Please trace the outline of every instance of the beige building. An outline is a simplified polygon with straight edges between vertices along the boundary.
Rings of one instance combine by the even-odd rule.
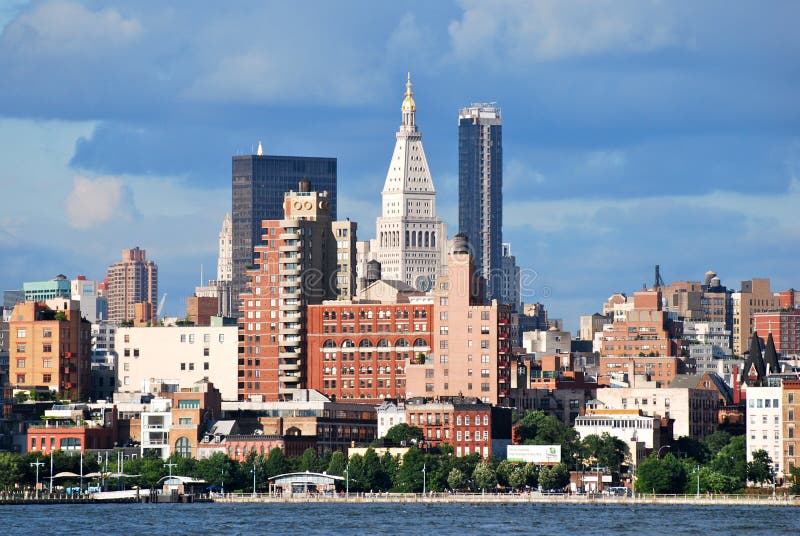
[[[117,392],[150,392],[153,385],[159,383],[177,384],[182,387],[188,387],[205,378],[212,382],[219,390],[224,400],[236,400],[237,391],[238,343],[238,328],[234,326],[210,327],[193,326],[189,327],[124,327],[118,329],[115,340],[115,350],[118,356],[117,373]]]
[[[701,440],[717,430],[718,391],[709,389],[640,387],[642,388],[606,388],[597,390],[597,398],[607,409],[638,410],[644,415],[674,419],[673,432],[674,439],[686,436]]]
[[[756,278],[746,281],[742,281],[741,290],[732,294],[733,304],[733,353],[740,356],[749,348],[749,340],[753,332],[753,314],[758,312],[773,311],[780,308],[780,299],[770,291],[770,280],[766,278]]]
[[[612,323],[611,315],[603,315],[596,313],[589,315],[580,315],[580,339],[586,341],[593,341],[597,333],[602,333],[604,326]]]
[[[147,302],[154,313],[157,309],[158,289],[158,267],[153,261],[146,259],[146,251],[137,247],[122,251],[122,260],[110,266],[107,273],[108,285],[106,293],[108,301],[108,319],[113,322],[119,322],[135,319],[135,303]]]
[[[431,354],[414,357],[406,369],[407,388],[406,397],[464,396],[478,398],[481,402],[505,406],[510,400],[511,375],[510,308],[494,301],[490,304],[482,304],[480,298],[481,278],[474,277],[475,269],[464,236],[459,234],[454,238],[454,252],[448,256],[448,274],[439,278],[432,293],[434,298],[433,347]]]
[[[781,420],[782,424],[783,452],[783,467],[786,474],[789,474],[792,470],[800,465],[800,381],[794,380],[784,380],[782,386]]]

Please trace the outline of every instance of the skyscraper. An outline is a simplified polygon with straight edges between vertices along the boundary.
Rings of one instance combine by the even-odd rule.
[[[475,265],[486,281],[486,299],[508,300],[502,294],[502,169],[502,130],[500,109],[492,104],[474,104],[459,111],[459,232],[466,234],[473,251]]]
[[[151,260],[146,260],[146,250],[136,247],[132,249],[122,251],[122,260],[110,266],[107,273],[108,285],[107,293],[108,303],[108,319],[113,322],[119,322],[135,319],[134,304],[142,302],[149,302],[152,314],[156,311],[158,295],[158,266]]]
[[[327,192],[330,205],[331,218],[335,220],[337,212],[337,160],[333,158],[278,156],[264,155],[260,141],[256,155],[236,156],[232,157],[232,188],[233,282],[234,301],[244,289],[246,267],[254,265],[254,248],[262,243],[262,232],[261,221],[266,220],[277,220],[283,217],[284,194],[296,187],[300,180],[307,179],[314,191]]]
[[[416,125],[416,107],[409,73],[404,100],[401,107],[402,123],[396,134],[396,143],[382,192],[382,214],[376,221],[376,238],[370,245],[371,255],[381,263],[383,279],[402,281],[411,286],[425,290],[429,289],[442,270],[442,265],[446,260],[446,226],[436,215],[435,205],[436,193],[421,140],[421,134]]]

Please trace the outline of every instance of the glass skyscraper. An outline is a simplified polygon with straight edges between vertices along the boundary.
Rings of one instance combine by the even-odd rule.
[[[333,158],[262,155],[260,143],[257,155],[236,156],[232,158],[233,287],[234,302],[238,302],[238,294],[244,290],[246,280],[245,273],[247,266],[254,264],[254,247],[262,243],[261,220],[281,220],[284,215],[284,194],[291,190],[298,191],[299,181],[307,178],[313,191],[328,191],[331,219],[335,220],[337,212],[337,159]]]
[[[475,265],[486,281],[485,296],[487,300],[497,299],[504,303],[502,279],[504,275],[502,268],[502,130],[500,109],[492,104],[475,104],[459,111],[459,231],[468,237]]]

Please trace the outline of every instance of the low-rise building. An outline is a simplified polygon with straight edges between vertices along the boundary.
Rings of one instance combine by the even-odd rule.
[[[40,452],[46,455],[55,450],[84,453],[88,450],[105,449],[113,448],[117,442],[117,412],[114,406],[90,406],[86,404],[62,404],[45,411],[43,423],[29,426],[27,432],[27,452]]]
[[[574,427],[582,439],[590,435],[601,435],[606,433],[627,443],[634,442],[642,442],[648,451],[657,451],[660,447],[669,443],[672,439],[671,420],[645,414],[639,409],[606,409],[600,401],[595,400],[587,404],[585,414],[576,418]]]
[[[235,419],[242,430],[259,431],[266,436],[296,436],[316,438],[316,448],[319,453],[327,450],[346,452],[350,446],[369,444],[377,438],[377,424],[375,407],[368,404],[349,402],[334,402],[317,391],[309,390],[297,390],[291,393],[293,399],[281,402],[224,402],[222,406],[224,419]]]
[[[781,412],[783,447],[782,451],[783,457],[783,465],[784,473],[788,475],[794,469],[800,466],[800,430],[800,381],[796,380],[784,380],[782,384],[782,397]]]
[[[605,388],[597,390],[597,399],[610,409],[631,409],[640,410],[643,415],[673,419],[673,438],[688,437],[700,440],[716,431],[718,419],[719,395],[717,389],[694,388],[661,388],[653,387],[623,388]]]
[[[377,423],[378,423],[377,432],[377,437],[381,438],[385,437],[388,431],[394,426],[405,423],[405,404],[402,402],[397,402],[386,400],[381,405],[376,407]]]
[[[506,408],[495,408],[475,398],[453,397],[434,401],[416,398],[408,400],[405,408],[407,424],[421,428],[425,444],[434,447],[444,444],[453,445],[456,457],[476,453],[485,459],[493,454],[493,445],[495,454],[503,454],[506,449],[498,447],[510,444],[511,436],[510,410]]]

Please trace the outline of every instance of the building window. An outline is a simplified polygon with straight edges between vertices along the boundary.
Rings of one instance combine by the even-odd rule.
[[[52,344],[48,343],[44,343],[42,346],[42,349],[43,353],[51,353],[52,351]]]
[[[210,355],[210,351],[208,347],[205,347],[203,350],[203,356],[208,357]]]
[[[26,360],[24,359],[17,359],[17,368],[25,368],[26,364]]]
[[[52,375],[49,373],[44,373],[42,376],[43,383],[48,384],[52,381]]]
[[[188,365],[188,369],[191,371],[195,370],[194,369],[194,363],[189,363]]]
[[[204,362],[203,366],[203,370],[209,370],[209,362]]]
[[[18,328],[20,329],[17,329],[17,338],[25,338],[26,336],[26,329],[22,328]]]
[[[26,380],[26,378],[25,374],[16,374],[17,384],[24,384]]]
[[[187,458],[191,458],[191,443],[189,439],[185,437],[181,437],[176,441],[175,446],[176,453],[180,456]]]

